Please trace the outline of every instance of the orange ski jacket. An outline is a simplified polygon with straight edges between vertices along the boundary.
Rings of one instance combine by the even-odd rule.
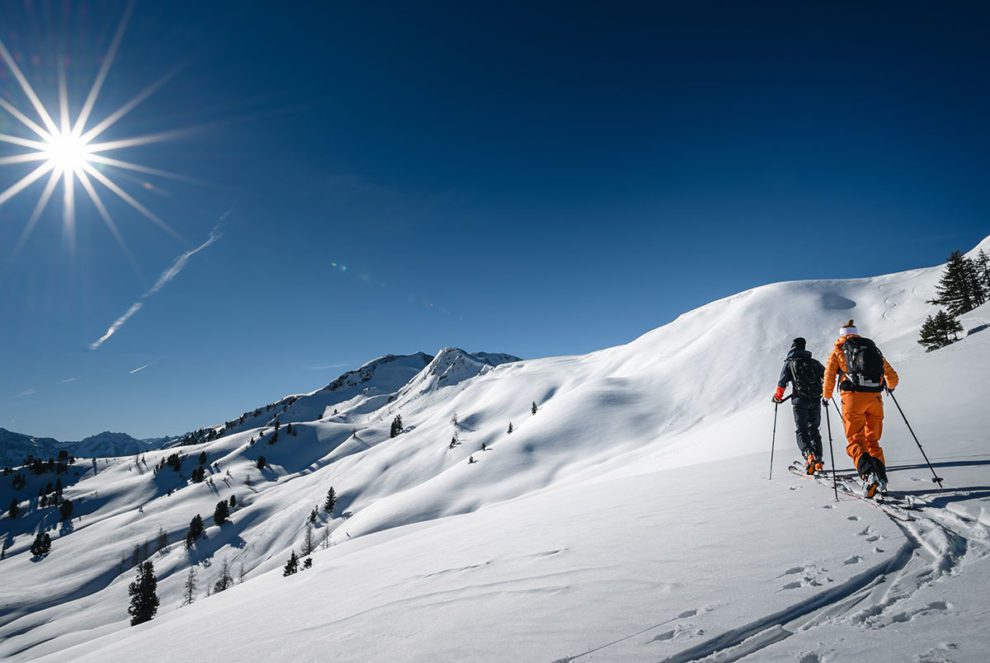
[[[838,338],[826,364],[823,388],[823,398],[827,399],[831,397],[834,391],[837,379],[840,375],[848,372],[848,368],[843,350],[846,339],[858,335],[851,335]],[[897,374],[884,357],[883,364],[884,377],[887,387],[891,390],[895,389],[899,381]]]

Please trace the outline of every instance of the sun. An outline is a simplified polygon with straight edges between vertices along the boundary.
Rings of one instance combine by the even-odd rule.
[[[58,174],[63,174],[70,171],[77,176],[85,170],[86,166],[92,163],[89,143],[80,136],[73,135],[72,131],[64,133],[60,131],[51,135],[49,139],[44,142],[45,146],[43,153],[46,159],[46,163]]]
[[[20,134],[0,133],[0,148],[21,148],[20,152],[9,154],[0,150],[0,166],[28,167],[29,172],[0,193],[1,206],[42,179],[47,178],[15,250],[15,255],[24,244],[61,184],[63,228],[73,247],[75,231],[75,197],[77,185],[83,190],[124,252],[130,255],[116,224],[100,194],[100,190],[108,191],[171,235],[181,240],[172,228],[138,201],[115,181],[113,175],[116,170],[187,181],[191,180],[176,174],[109,156],[115,152],[169,139],[188,132],[181,130],[107,141],[99,138],[110,128],[164,85],[172,75],[167,75],[147,87],[102,120],[90,126],[91,115],[116,55],[133,8],[131,2],[124,14],[87,96],[75,117],[71,117],[69,98],[64,67],[57,69],[58,97],[56,109],[46,107],[1,39],[0,58],[16,81],[27,103],[19,107],[0,95],[0,109],[19,122]]]

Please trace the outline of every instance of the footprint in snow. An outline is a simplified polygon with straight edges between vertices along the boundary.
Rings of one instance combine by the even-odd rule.
[[[851,565],[860,563],[864,559],[858,555],[852,555],[844,561],[844,565]]]
[[[847,519],[851,521],[858,521],[861,519],[860,516],[852,515],[853,516],[848,516]]]
[[[665,631],[655,636],[652,640],[654,642],[662,642],[676,639],[697,637],[705,634],[704,629],[693,629],[679,625],[673,629]]]
[[[947,643],[946,645],[931,649],[923,653],[918,655],[916,659],[917,663],[950,663],[954,660],[950,655],[957,650],[958,646],[954,643]]]

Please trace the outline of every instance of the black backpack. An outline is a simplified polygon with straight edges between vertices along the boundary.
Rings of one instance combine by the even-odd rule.
[[[843,352],[846,360],[847,370],[844,379],[843,388],[848,391],[871,392],[882,392],[884,382],[884,360],[882,354],[873,341],[869,339],[860,337],[849,337],[843,345]]]
[[[793,393],[798,396],[817,398],[821,396],[823,388],[822,370],[820,363],[809,357],[796,357],[789,360],[793,383]]]

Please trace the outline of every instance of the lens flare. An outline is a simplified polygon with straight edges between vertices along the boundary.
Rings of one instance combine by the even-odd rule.
[[[65,71],[58,67],[58,108],[50,110],[44,105],[4,43],[0,39],[0,58],[19,86],[30,107],[23,109],[0,97],[0,108],[16,120],[30,137],[0,133],[0,145],[27,150],[12,154],[0,154],[0,166],[27,166],[32,169],[0,194],[1,206],[46,176],[47,180],[15,250],[15,254],[22,248],[60,184],[63,203],[62,215],[64,232],[70,239],[74,238],[75,220],[75,191],[77,181],[125,253],[130,254],[94,182],[173,236],[181,240],[172,228],[133,197],[113,180],[112,171],[116,169],[188,181],[180,175],[115,158],[106,154],[169,139],[185,132],[172,131],[102,142],[96,140],[126,115],[162,87],[172,75],[167,75],[147,87],[123,105],[89,128],[91,115],[117,53],[133,8],[133,2],[127,7],[84,103],[74,121],[70,117]]]

